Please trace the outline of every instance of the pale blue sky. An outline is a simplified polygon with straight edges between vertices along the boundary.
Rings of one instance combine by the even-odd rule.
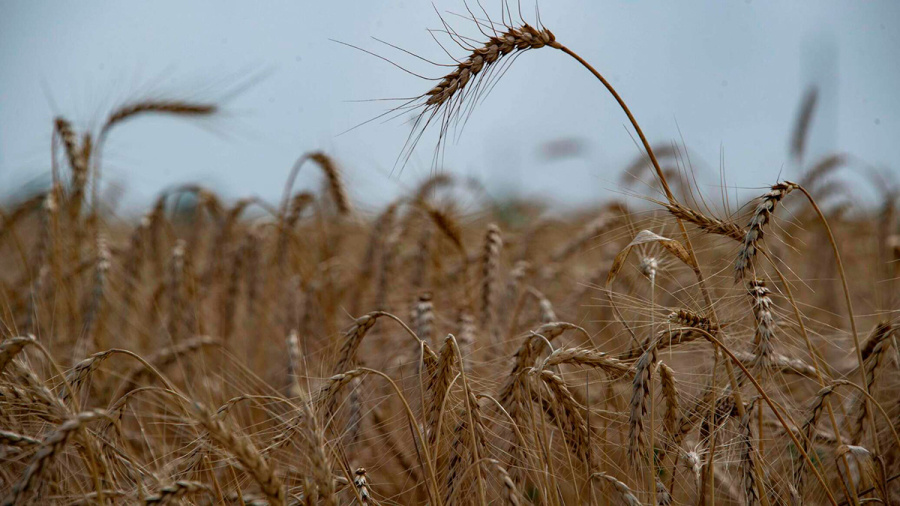
[[[253,194],[276,200],[293,160],[304,151],[322,148],[342,161],[355,200],[379,204],[429,173],[433,138],[426,138],[405,171],[390,173],[409,129],[401,120],[374,122],[340,136],[341,132],[382,112],[386,104],[350,101],[421,94],[431,85],[364,53],[330,42],[333,38],[370,49],[416,71],[436,77],[442,71],[375,41],[376,36],[433,60],[450,60],[424,29],[442,26],[430,2],[304,1],[81,1],[0,0],[0,184],[5,195],[49,170],[50,126],[57,113],[84,127],[96,126],[114,105],[146,95],[204,99],[226,98],[231,88],[258,74],[265,77],[224,103],[224,113],[213,120],[185,123],[162,118],[124,124],[110,139],[104,159],[105,181],[124,185],[129,203],[141,203],[170,183],[199,181],[232,197]],[[704,179],[714,182],[721,148],[730,184],[760,187],[792,172],[786,144],[804,87],[813,80],[822,86],[822,102],[813,131],[813,148],[845,150],[874,165],[897,167],[900,115],[900,1],[619,1],[542,1],[541,20],[567,45],[589,60],[615,84],[654,143],[679,139],[679,127],[696,163],[714,172]],[[474,114],[457,142],[446,145],[446,169],[481,176],[493,192],[542,193],[568,204],[591,202],[616,190],[620,169],[639,152],[624,127],[625,117],[588,73],[558,51],[545,49],[523,55]],[[583,138],[589,149],[583,158],[549,163],[539,156],[542,142],[569,137]],[[462,0],[436,0],[437,10],[464,12]],[[471,35],[472,25],[449,14],[447,20]],[[314,185],[319,175],[308,169],[299,184]],[[498,15],[500,2],[482,1],[492,15]]]

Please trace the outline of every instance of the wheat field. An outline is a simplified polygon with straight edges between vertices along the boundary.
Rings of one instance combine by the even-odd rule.
[[[553,51],[582,65],[620,105],[646,153],[621,170],[622,198],[559,216],[538,202],[492,200],[478,182],[437,171],[377,213],[362,212],[343,181],[340,160],[321,151],[303,154],[288,176],[280,202],[250,198],[228,201],[208,188],[190,183],[163,193],[140,219],[122,219],[106,211],[100,190],[103,143],[119,125],[156,114],[186,120],[219,114],[218,104],[137,99],[111,112],[97,131],[79,131],[62,115],[52,125],[52,188],[4,207],[0,216],[0,322],[0,495],[4,504],[232,504],[236,505],[561,504],[890,504],[900,500],[900,405],[895,313],[900,243],[895,215],[896,189],[888,175],[864,170],[882,201],[861,202],[829,176],[854,162],[840,153],[805,162],[797,181],[769,181],[756,197],[740,202],[697,186],[685,147],[650,143],[624,101],[602,74],[541,24],[513,23],[510,18],[484,23],[484,41],[460,40],[466,52],[435,87],[397,107],[417,115],[399,163],[405,163],[426,129],[446,134],[492,83],[492,72],[527,50]],[[802,161],[813,99],[797,121],[791,155]],[[321,191],[294,191],[294,177],[303,166],[320,171]]]

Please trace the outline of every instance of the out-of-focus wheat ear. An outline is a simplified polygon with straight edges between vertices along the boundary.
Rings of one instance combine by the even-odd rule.
[[[622,500],[629,506],[641,506],[641,503],[630,488],[626,484],[612,476],[603,472],[591,474],[591,479],[599,479],[611,485],[613,489],[619,497]]]
[[[207,268],[203,275],[203,284],[209,288],[214,282],[226,279],[223,273],[225,269],[225,265],[230,256],[222,252],[228,250],[232,235],[242,213],[256,200],[251,198],[239,199],[231,208],[230,208],[221,222],[215,235],[213,240],[210,241],[207,257],[209,260]]]
[[[498,346],[500,339],[499,325],[497,321],[498,307],[498,291],[500,271],[500,257],[503,243],[499,227],[494,224],[489,224],[485,236],[481,265],[482,269],[481,298],[481,311],[480,320],[481,328],[489,334],[492,346]]]
[[[735,262],[734,272],[736,283],[744,278],[747,272],[753,270],[753,262],[758,248],[759,242],[763,239],[765,226],[769,223],[778,203],[791,192],[800,187],[795,183],[786,181],[772,186],[769,192],[763,195],[753,214],[749,223]]]
[[[446,211],[430,206],[426,206],[426,211],[431,220],[439,231],[452,243],[459,253],[463,262],[466,263],[468,259],[463,240],[462,231],[458,222]]]
[[[188,310],[186,307],[185,284],[186,240],[177,240],[170,257],[167,287],[167,331],[171,339],[177,344],[187,333],[186,319],[185,315]]]
[[[551,261],[556,264],[560,264],[564,262],[580,251],[584,249],[597,239],[604,233],[610,230],[617,222],[614,216],[605,212],[586,226],[571,240],[555,251],[551,256]]]
[[[739,429],[738,434],[740,449],[741,486],[747,506],[757,506],[760,502],[760,495],[765,489],[764,483],[758,483],[757,478],[762,476],[759,466],[759,460],[753,445],[753,437],[751,427],[751,415],[756,398],[748,403],[743,416],[740,419],[738,425]]]
[[[121,293],[120,320],[119,329],[123,332],[127,331],[129,323],[129,317],[133,307],[137,291],[141,285],[141,278],[143,269],[145,254],[144,248],[148,231],[150,226],[150,216],[145,214],[131,233],[128,247],[123,264],[123,276],[124,288]]]
[[[764,279],[755,279],[748,282],[748,291],[750,295],[756,324],[754,343],[754,352],[757,361],[753,365],[763,371],[767,370],[771,365],[774,348],[774,343],[776,324],[770,290],[765,285]]]
[[[196,402],[192,413],[194,421],[206,430],[211,438],[220,445],[223,449],[236,458],[243,468],[257,483],[271,505],[276,506],[284,506],[286,502],[286,492],[282,481],[276,472],[269,465],[249,439],[237,435],[222,422],[219,418],[214,416],[204,407]]]
[[[103,410],[93,410],[79,413],[56,427],[52,433],[42,440],[38,449],[32,458],[24,473],[14,485],[9,495],[3,500],[3,505],[15,505],[27,498],[35,491],[39,485],[41,477],[47,472],[56,457],[63,451],[65,446],[71,439],[85,424],[98,418],[107,416]]]
[[[247,243],[244,253],[246,257],[244,261],[246,296],[245,300],[246,312],[246,316],[249,321],[250,328],[255,328],[257,323],[256,320],[261,302],[260,300],[261,288],[263,284],[262,259],[262,255],[261,251],[264,243],[264,237],[260,227],[255,224],[249,230],[245,239]]]
[[[381,246],[376,297],[376,309],[383,311],[389,311],[391,307],[390,295],[392,292],[391,282],[396,278],[396,271],[398,263],[397,252],[401,237],[402,230],[396,223],[389,230]]]
[[[180,480],[160,488],[156,494],[146,497],[144,501],[144,505],[158,505],[160,506],[180,501],[186,496],[201,493],[213,494],[211,488],[204,483],[193,481]]]
[[[459,347],[460,356],[462,363],[468,370],[471,366],[473,361],[473,355],[476,349],[477,333],[474,317],[466,311],[461,311],[458,318],[457,325],[457,335],[458,333],[457,343]]]
[[[71,183],[71,192],[68,204],[68,214],[72,225],[76,225],[81,212],[85,197],[85,192],[89,177],[89,161],[93,147],[93,139],[90,133],[84,133],[77,153],[72,160],[71,167],[72,172]],[[77,226],[76,231],[81,228]]]
[[[36,340],[33,336],[11,337],[0,342],[0,373],[2,373],[6,367],[15,357],[19,353],[27,346],[31,344],[35,344]]]
[[[295,398],[299,398],[304,394],[300,384],[300,366],[302,358],[298,332],[295,330],[291,330],[287,338],[288,358],[288,375],[290,380],[289,393],[290,397]]]
[[[58,203],[57,198],[61,191],[61,187],[54,185],[43,198],[37,242],[33,255],[35,268],[27,274],[31,280],[30,292],[28,298],[29,305],[27,311],[24,332],[30,334],[37,334],[38,313],[48,274],[53,274],[55,279],[59,275],[56,254],[58,247]],[[10,226],[4,222],[5,227]]]
[[[21,449],[28,449],[40,445],[41,441],[24,435],[9,431],[4,430],[0,430],[0,446],[4,446],[13,447]]]
[[[337,210],[340,215],[345,216],[351,214],[351,207],[345,186],[344,186],[339,168],[332,158],[322,152],[315,152],[309,155],[310,160],[317,164],[322,170],[327,180],[329,192]]]
[[[111,253],[105,235],[99,234],[96,246],[97,251],[95,264],[94,279],[90,298],[86,308],[81,339],[81,349],[75,356],[84,356],[83,350],[90,349],[96,349],[104,345],[96,339],[102,331],[104,304],[106,297],[108,277],[111,261]]]
[[[248,246],[247,241],[242,241],[241,246],[232,254],[231,267],[227,280],[226,287],[221,296],[220,307],[220,311],[219,332],[223,339],[228,342],[234,330],[234,326],[238,301],[240,294],[240,284],[244,270],[244,263],[246,259],[246,250]]]
[[[66,158],[70,167],[73,168],[77,162],[78,152],[78,142],[77,135],[71,123],[63,117],[57,117],[54,121],[54,137],[58,138],[63,147]],[[59,183],[60,181],[56,161],[54,155],[53,166],[53,183]],[[55,141],[53,144],[55,154]]]
[[[656,490],[657,506],[670,506],[672,503],[672,497],[667,488],[660,478],[656,477]]]
[[[798,165],[802,164],[803,157],[813,116],[818,100],[818,87],[812,86],[806,90],[797,115],[795,124],[791,138],[791,154]]]
[[[295,227],[306,208],[315,201],[315,197],[311,192],[297,192],[291,199],[287,214],[284,218],[278,229],[278,236],[276,242],[275,259],[275,263],[279,268],[283,268],[288,255],[289,248]]]
[[[558,321],[552,302],[540,291],[532,287],[528,287],[528,291],[535,299],[538,303],[541,323],[546,324],[552,323]]]
[[[161,371],[174,363],[185,355],[213,346],[222,346],[222,340],[209,336],[197,336],[173,345],[163,348],[146,358],[146,362]],[[132,369],[124,375],[123,386],[116,398],[123,396],[137,387],[141,380],[155,373],[142,364]]]
[[[862,352],[865,368],[865,375],[867,386],[866,391],[872,392],[876,381],[876,375],[887,350],[891,344],[890,338],[896,329],[888,322],[881,322],[876,325],[863,347]],[[864,394],[860,393],[855,403],[855,414],[851,431],[851,440],[853,444],[859,444],[865,431],[865,423],[870,409],[869,400]],[[872,427],[873,432],[876,427]]]
[[[433,344],[434,334],[434,322],[435,318],[431,292],[424,292],[418,296],[413,308],[412,313],[413,330],[420,339],[430,344]],[[415,353],[418,355],[418,346]]]

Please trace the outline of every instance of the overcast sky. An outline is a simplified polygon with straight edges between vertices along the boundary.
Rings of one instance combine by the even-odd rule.
[[[374,36],[435,61],[451,61],[425,29],[442,27],[430,1],[76,1],[0,0],[0,183],[4,195],[48,173],[51,118],[62,114],[82,128],[96,128],[111,108],[126,101],[147,96],[222,101],[224,113],[211,120],[185,122],[157,117],[126,124],[112,134],[104,154],[104,182],[123,185],[129,203],[142,203],[170,183],[198,181],[231,197],[257,195],[276,200],[293,160],[307,150],[322,149],[341,160],[354,199],[378,204],[430,173],[434,137],[427,137],[402,172],[393,168],[408,133],[407,116],[338,134],[385,111],[391,103],[359,100],[419,95],[432,85],[376,58],[329,40],[335,39],[374,51],[414,71],[436,77],[444,71],[376,41]],[[757,188],[796,173],[788,154],[789,135],[804,89],[813,82],[823,89],[811,139],[814,152],[846,151],[873,165],[897,168],[900,120],[900,1],[742,1],[555,0],[541,2],[541,20],[561,41],[593,63],[618,88],[653,142],[681,141],[682,134],[696,164],[714,183],[722,152],[729,184]],[[569,205],[595,201],[617,190],[621,168],[639,153],[625,126],[626,118],[591,75],[559,51],[543,49],[522,55],[476,111],[459,137],[446,145],[445,170],[481,176],[493,193],[540,194]],[[558,139],[578,139],[587,147],[578,157],[547,161],[540,146]],[[466,12],[462,0],[436,0],[435,6],[457,29],[476,37],[473,24],[450,13]],[[298,185],[316,185],[319,174],[305,168]],[[490,15],[499,16],[500,2],[482,0]],[[462,49],[447,42],[446,49],[462,57]]]

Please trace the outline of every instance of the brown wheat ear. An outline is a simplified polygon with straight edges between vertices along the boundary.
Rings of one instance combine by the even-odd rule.
[[[740,281],[745,276],[746,272],[753,268],[753,263],[759,244],[764,235],[764,228],[769,222],[779,202],[791,192],[800,187],[795,183],[787,181],[772,186],[769,192],[762,196],[750,221],[735,263],[734,273],[736,281]]]

